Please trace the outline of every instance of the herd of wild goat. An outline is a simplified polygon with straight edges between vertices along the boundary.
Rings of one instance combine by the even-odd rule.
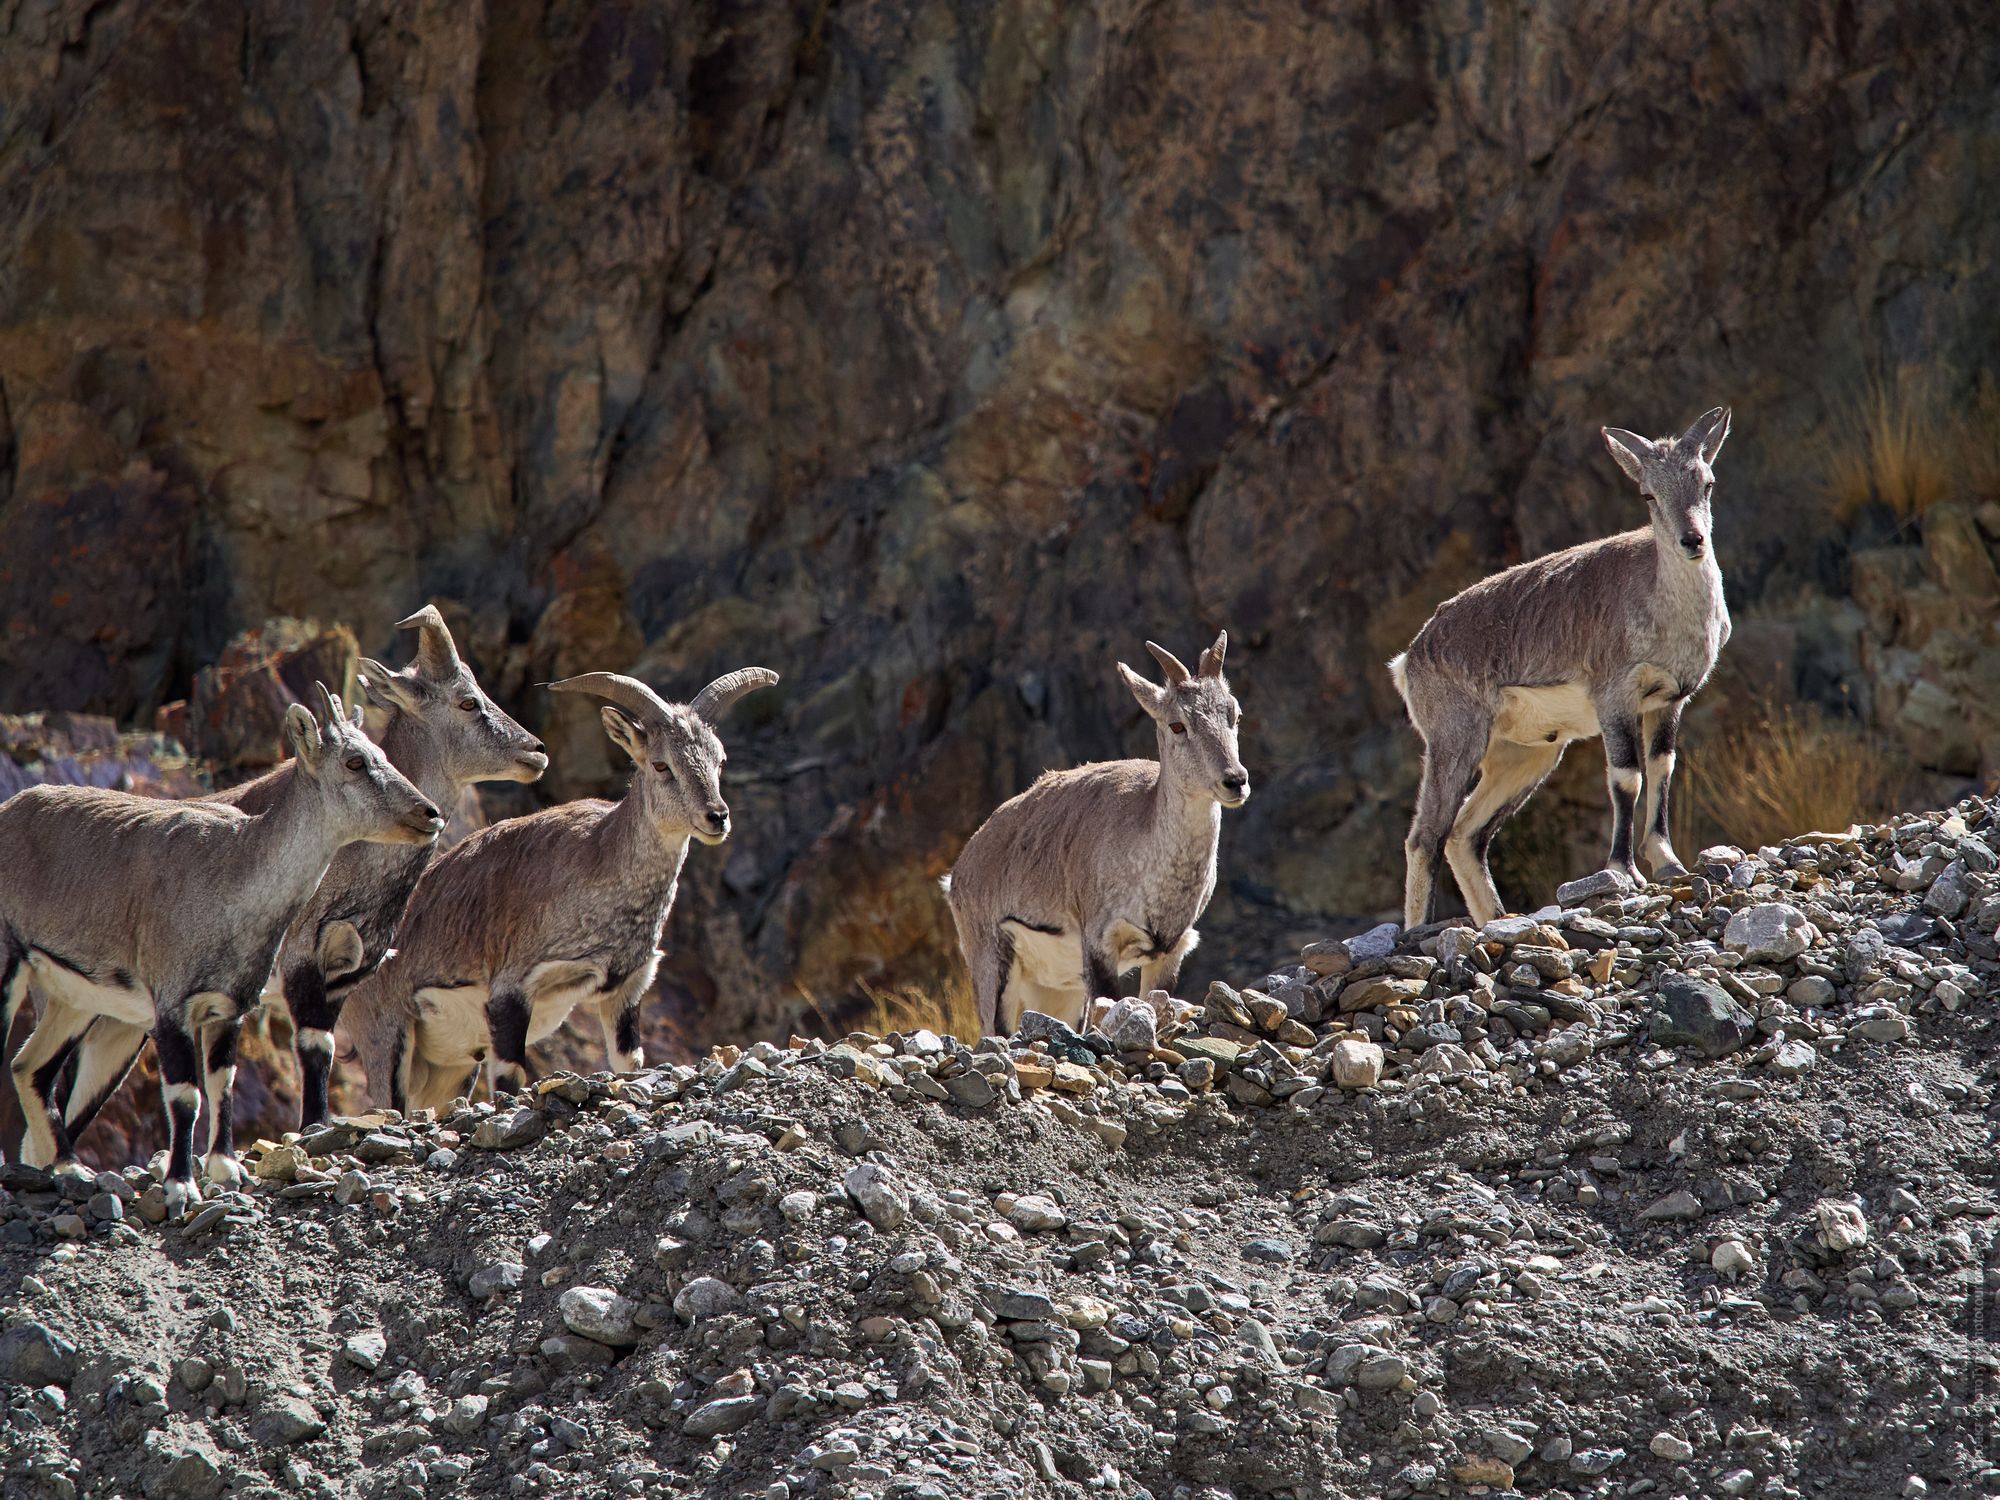
[[[779,678],[763,667],[727,673],[681,706],[628,676],[597,671],[546,686],[601,698],[604,730],[635,765],[620,801],[580,800],[494,825],[433,859],[444,810],[479,780],[535,781],[548,766],[544,747],[484,694],[434,607],[401,622],[418,636],[414,661],[400,673],[363,658],[357,682],[386,718],[378,742],[329,689],[285,714],[290,759],[260,779],[207,798],[175,802],[77,786],[35,786],[0,805],[0,1038],[28,998],[37,1020],[11,1066],[26,1121],[24,1161],[60,1165],[151,1038],[172,1135],[164,1183],[172,1213],[196,1201],[193,1140],[204,1097],[209,1107],[207,1178],[237,1183],[230,1105],[239,1028],[256,1006],[281,997],[293,1017],[306,1125],[325,1119],[336,1026],[353,1047],[376,1101],[411,1110],[445,1104],[487,1067],[497,1089],[526,1082],[529,1049],[584,1004],[596,1011],[615,1070],[640,1066],[639,1015],[689,842],[720,843],[730,832],[717,721],[738,698]],[[1406,848],[1405,925],[1427,922],[1439,863],[1447,862],[1477,924],[1502,910],[1485,858],[1494,831],[1528,799],[1574,740],[1604,737],[1613,815],[1609,881],[1639,884],[1634,841],[1657,875],[1682,873],[1668,838],[1668,792],[1681,709],[1712,671],[1730,628],[1711,540],[1712,466],[1730,427],[1717,407],[1675,439],[1603,429],[1609,452],[1646,499],[1650,525],[1510,568],[1445,601],[1389,669],[1425,746],[1422,781]],[[1173,988],[1215,884],[1221,812],[1250,796],[1238,745],[1239,707],[1224,676],[1225,632],[1192,669],[1149,641],[1165,681],[1117,670],[1158,731],[1158,756],[1052,771],[998,809],[967,843],[945,887],[983,1026],[1009,1034],[1028,1008],[1075,1022],[1135,968],[1143,988]]]

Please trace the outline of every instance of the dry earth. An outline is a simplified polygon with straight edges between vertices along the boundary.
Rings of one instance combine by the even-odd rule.
[[[531,1101],[463,1107],[441,1121],[373,1118],[260,1150],[256,1185],[168,1226],[145,1170],[61,1183],[17,1167],[0,1174],[6,1496],[975,1496],[1970,1495],[2000,1491],[1994,1427],[1994,930],[2000,911],[1992,810],[1975,800],[1946,813],[1755,852],[1709,851],[1692,880],[1493,925],[1314,945],[1301,963],[1195,1006],[1126,1000],[1081,1035],[1047,1024],[969,1050],[929,1034],[723,1051],[699,1067],[544,1081]]]

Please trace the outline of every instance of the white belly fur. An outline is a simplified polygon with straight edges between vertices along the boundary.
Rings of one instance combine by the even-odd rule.
[[[46,997],[87,1013],[107,1016],[125,1022],[150,1028],[154,1024],[155,1014],[151,995],[142,988],[100,983],[87,979],[32,948],[27,955],[36,990]]]
[[[470,984],[456,988],[419,990],[415,998],[421,1015],[416,1028],[419,1052],[433,1065],[443,1068],[459,1066],[470,1068],[491,1054],[492,1045],[486,1012],[489,990]],[[569,961],[550,961],[536,966],[529,974],[525,987],[532,999],[527,1041],[533,1045],[555,1034],[578,1004],[597,997],[605,980],[603,970],[596,965]]]
[[[1081,939],[1072,933],[1050,934],[1009,923],[1006,927],[1012,939],[1016,971],[1030,983],[1053,989],[1080,989],[1084,987]]]
[[[1588,690],[1581,683],[1566,683],[1540,687],[1503,687],[1492,733],[1495,738],[1522,745],[1546,745],[1596,737],[1601,730]]]
[[[1503,688],[1492,732],[1493,739],[1523,745],[1561,744],[1598,737],[1602,731],[1588,687],[1578,681],[1541,686],[1510,686]],[[1673,675],[1655,666],[1642,664],[1632,669],[1629,682],[1641,713],[1654,713],[1669,706],[1681,695]]]

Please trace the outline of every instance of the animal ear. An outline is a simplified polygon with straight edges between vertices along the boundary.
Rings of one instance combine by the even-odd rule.
[[[1680,440],[1681,446],[1695,448],[1704,463],[1712,465],[1730,431],[1731,413],[1727,407],[1716,407],[1697,419]]]
[[[364,711],[362,706],[358,701],[349,706],[347,719],[350,726],[359,731],[364,729],[365,725]]]
[[[1199,660],[1199,674],[1205,678],[1219,678],[1222,674],[1227,645],[1227,632],[1223,629],[1212,646],[1204,650]]]
[[[377,661],[364,657],[358,662],[357,681],[367,699],[379,708],[390,711],[401,710],[412,711],[419,705],[416,684],[412,679],[393,672]]]
[[[1147,680],[1121,661],[1116,664],[1118,672],[1143,710],[1150,716],[1159,719],[1165,711],[1167,690]]]
[[[308,771],[316,771],[323,748],[323,741],[319,727],[311,711],[304,704],[294,703],[287,708],[284,718],[284,737],[294,756]]]
[[[646,755],[643,729],[618,708],[606,704],[601,709],[601,719],[608,736],[637,764],[643,763]]]
[[[1607,427],[1601,429],[1607,447],[1623,471],[1636,483],[1641,481],[1644,461],[1657,455],[1653,441],[1626,430]]]

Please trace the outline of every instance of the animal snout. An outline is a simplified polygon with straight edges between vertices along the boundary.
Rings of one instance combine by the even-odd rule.
[[[442,831],[446,820],[436,807],[428,803],[423,803],[410,813],[406,821],[413,829],[433,836]]]
[[[705,816],[710,831],[718,833],[726,832],[729,824],[729,812],[725,806],[715,806],[707,809]]]
[[[1223,789],[1231,798],[1239,802],[1246,799],[1249,793],[1249,777],[1247,771],[1241,768],[1234,768],[1224,772],[1220,778]]]
[[[1692,529],[1683,533],[1679,543],[1689,558],[1700,558],[1705,547],[1705,539],[1701,532]]]

